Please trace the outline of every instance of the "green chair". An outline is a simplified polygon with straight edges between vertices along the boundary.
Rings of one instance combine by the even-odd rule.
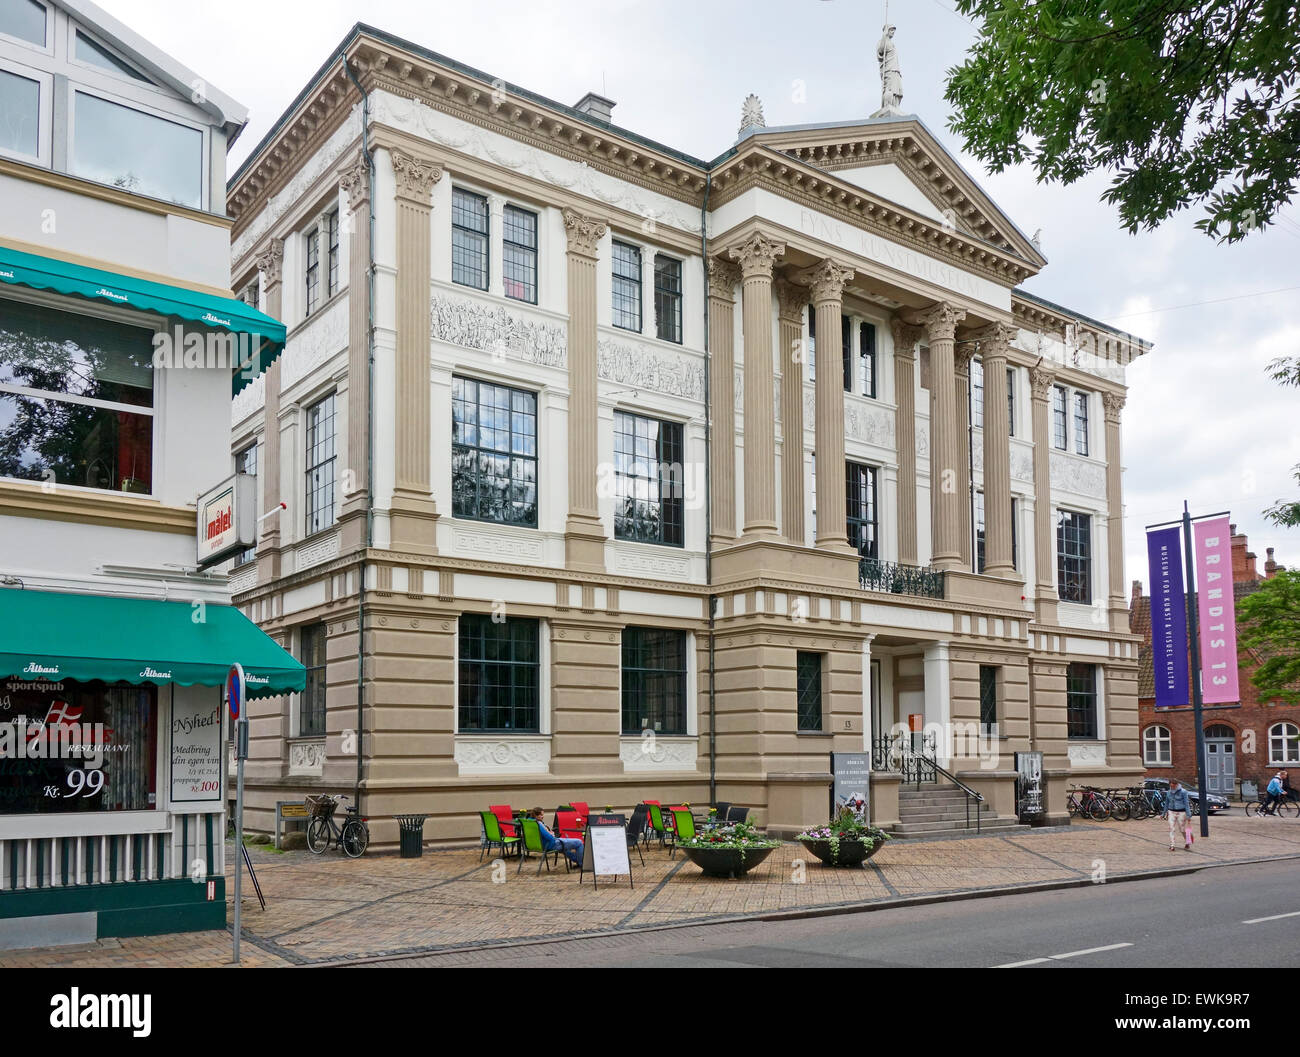
[[[543,845],[537,820],[532,818],[523,818],[522,823],[523,834],[522,853],[517,869],[517,873],[522,869],[524,858],[529,858],[534,854],[540,855],[537,873],[540,875],[543,862],[549,872],[551,868],[550,861],[551,857],[564,857],[567,872],[569,868],[569,862],[563,851],[562,847],[558,845],[550,851],[546,850]]]
[[[664,844],[668,833],[664,820],[662,808],[658,803],[646,802],[649,812],[651,832],[658,838],[661,848]]]
[[[694,819],[689,810],[673,808],[670,809],[673,822],[673,829],[669,832],[670,850],[670,858],[674,856],[678,841],[688,841],[695,837],[695,828]]]
[[[500,847],[502,855],[507,854],[507,849],[513,847],[518,848],[520,841],[519,836],[508,836],[503,833],[500,822],[492,812],[486,810],[480,812],[483,829],[483,836],[484,848],[489,851],[494,845]],[[484,852],[480,851],[480,861]]]

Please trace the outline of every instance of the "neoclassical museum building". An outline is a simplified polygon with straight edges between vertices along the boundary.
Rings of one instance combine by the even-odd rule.
[[[746,100],[738,139],[707,161],[618,127],[612,101],[594,93],[566,106],[375,29],[356,26],[228,183],[235,290],[289,328],[284,356],[234,400],[234,464],[260,479],[262,534],[229,571],[236,604],[309,669],[305,693],[253,702],[250,824],[270,830],[275,804],[321,790],[358,796],[381,844],[396,841],[395,813],[430,814],[425,836],[442,843],[476,839],[488,804],[735,802],[780,834],[825,818],[833,752],[870,753],[869,811],[877,824],[898,826],[913,778],[981,794],[984,825],[1016,818],[1016,753],[1041,752],[1047,819],[1063,821],[1068,786],[1129,784],[1141,776],[1136,688],[1139,638],[1129,632],[1122,550],[1121,422],[1127,365],[1150,345],[1024,290],[1047,261],[918,118],[885,106],[876,117],[767,128],[757,98]]]

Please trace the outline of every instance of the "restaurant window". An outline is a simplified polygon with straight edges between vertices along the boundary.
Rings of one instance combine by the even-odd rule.
[[[875,467],[846,460],[846,532],[849,544],[862,557],[878,559],[877,488],[877,471]]]
[[[152,330],[17,301],[0,300],[0,476],[122,492],[148,494],[152,490],[154,373]]]
[[[9,152],[34,158],[39,155],[40,97],[40,82],[0,69],[0,151]]]
[[[642,328],[642,265],[641,250],[637,247],[618,241],[612,241],[612,322],[615,327],[640,332]]]
[[[660,254],[655,255],[655,294],[656,332],[659,339],[681,344],[683,340],[682,327],[682,261]]]
[[[490,615],[464,614],[459,619],[458,650],[458,728],[460,732],[509,731],[519,733],[540,733],[540,683],[539,624],[537,620],[517,618],[497,619]]]
[[[824,655],[820,653],[798,651],[797,656],[797,729],[801,732],[823,732],[822,692],[822,672]]]
[[[150,685],[107,684],[99,682],[7,680],[3,691],[4,711],[0,713],[0,816],[8,815],[150,810],[156,806],[157,711],[158,689]]]
[[[1098,721],[1096,665],[1083,663],[1072,663],[1067,666],[1067,734],[1070,739],[1096,739],[1098,735]]]
[[[0,5],[0,33],[45,48],[47,40],[47,8],[36,0],[4,0]]]
[[[203,167],[203,135],[199,130],[80,91],[75,91],[72,154],[72,174],[103,184],[197,209],[202,207]]]
[[[842,372],[843,376],[842,383],[845,392],[853,392],[855,373],[853,367],[852,340],[852,323],[850,317],[841,314]]]
[[[621,678],[622,732],[628,735],[638,735],[647,730],[666,735],[685,735],[687,731],[687,635],[683,631],[628,626],[622,633],[622,674]]]
[[[505,297],[533,304],[537,304],[537,255],[538,249],[537,214],[508,204],[503,211],[503,284]]]
[[[456,376],[452,388],[452,492],[454,517],[527,527],[537,527],[538,517],[537,396],[532,392]]]
[[[1061,386],[1054,386],[1052,392],[1053,432],[1053,446],[1059,450],[1068,450],[1067,395],[1066,389]]]
[[[335,394],[331,394],[306,409],[305,535],[309,536],[335,524],[335,479],[336,433]]]
[[[1142,740],[1143,744],[1143,759],[1145,765],[1150,766],[1170,765],[1172,761],[1171,748],[1172,742],[1170,730],[1166,727],[1159,725],[1154,725],[1145,729]]]
[[[875,399],[877,395],[877,333],[875,324],[864,322],[859,325],[859,361],[861,365],[861,391],[863,395]]]
[[[235,459],[235,469],[237,474],[248,474],[256,477],[258,470],[258,444],[254,442],[236,454]],[[235,562],[236,567],[254,561],[256,556],[256,545],[243,549],[236,557]]]
[[[1089,455],[1089,395],[1084,392],[1075,391],[1074,396],[1074,450],[1078,455]]]
[[[1059,597],[1062,601],[1091,605],[1091,548],[1090,517],[1086,514],[1060,510],[1058,514],[1057,535],[1057,583]]]
[[[981,665],[979,669],[980,717],[981,729],[988,734],[996,730],[998,719],[997,694],[998,668],[994,666]]]
[[[339,211],[335,209],[329,213],[324,222],[327,242],[327,297],[333,296],[339,289],[339,258],[340,236]]]
[[[1269,730],[1269,747],[1270,765],[1300,764],[1300,728],[1288,721],[1272,725]]]
[[[306,682],[300,701],[299,724],[299,737],[324,736],[326,728],[327,665],[326,660],[326,624],[304,626],[300,631],[301,647],[301,662],[306,670]]]
[[[614,415],[614,446],[616,491],[614,524],[616,539],[680,546],[684,544],[683,429],[681,424],[661,421],[617,410]]]
[[[489,262],[489,217],[487,197],[459,188],[454,188],[452,198],[452,281],[457,284],[481,290],[488,290]]]

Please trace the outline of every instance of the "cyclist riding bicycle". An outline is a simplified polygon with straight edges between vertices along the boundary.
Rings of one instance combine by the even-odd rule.
[[[1284,787],[1287,775],[1287,771],[1281,771],[1271,779],[1266,788],[1268,799],[1261,814],[1272,816],[1276,815],[1277,807],[1282,800],[1285,792]]]

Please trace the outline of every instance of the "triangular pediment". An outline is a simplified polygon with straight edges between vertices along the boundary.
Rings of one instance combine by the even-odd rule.
[[[863,189],[876,196],[1024,259],[1036,270],[1046,263],[1040,252],[917,117],[909,116],[833,124],[779,127],[755,130],[751,142],[773,149]]]

